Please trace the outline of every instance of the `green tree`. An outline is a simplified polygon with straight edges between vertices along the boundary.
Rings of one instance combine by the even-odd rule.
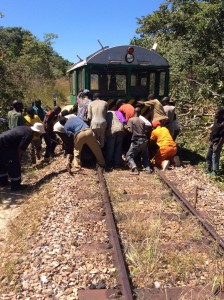
[[[171,72],[171,81],[172,93],[180,95],[180,90],[185,96],[186,89],[190,96],[203,97],[207,97],[213,95],[222,95],[224,92],[224,65],[223,61],[224,55],[224,2],[221,0],[200,1],[194,0],[166,0],[154,13],[138,19],[137,21],[140,26],[135,32],[140,34],[140,38],[134,37],[131,43],[149,48],[151,48],[154,42],[158,42],[158,51],[167,58],[172,67]]]
[[[51,99],[57,79],[62,78],[64,83],[67,67],[72,64],[63,58],[52,49],[53,39],[58,36],[54,34],[45,34],[44,41],[39,41],[30,31],[22,29],[21,27],[0,27],[0,111],[0,117],[5,116],[13,100],[17,98],[22,99],[26,103],[30,104],[32,97],[42,97]],[[66,98],[67,94],[63,96]]]

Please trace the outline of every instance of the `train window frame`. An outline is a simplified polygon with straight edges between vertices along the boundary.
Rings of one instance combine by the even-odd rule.
[[[154,95],[156,90],[156,72],[154,71],[152,72],[151,70],[149,73],[149,87],[148,94],[150,95]]]
[[[70,94],[73,94],[75,91],[74,87],[75,85],[74,80],[74,76],[71,72],[69,75],[69,82]]]
[[[166,72],[164,71],[160,71],[159,76],[159,88],[158,93],[160,98],[161,97],[165,96],[166,79]]]
[[[84,83],[84,79],[85,71],[83,67],[82,69],[78,70],[77,71],[77,77],[78,89],[81,90],[85,88]]]

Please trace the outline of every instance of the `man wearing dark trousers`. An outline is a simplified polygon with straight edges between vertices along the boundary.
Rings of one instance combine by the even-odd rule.
[[[8,177],[11,182],[11,190],[23,190],[26,186],[21,184],[21,158],[23,153],[24,153],[31,142],[34,136],[39,136],[44,133],[45,133],[44,129],[43,124],[39,123],[35,123],[32,127],[24,126],[19,126],[7,131],[0,134],[0,186],[6,186],[9,184]]]

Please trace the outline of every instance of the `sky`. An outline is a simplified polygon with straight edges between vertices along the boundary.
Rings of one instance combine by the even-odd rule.
[[[0,26],[7,27],[21,27],[31,32],[38,40],[43,41],[44,34],[49,33],[57,34],[58,38],[54,40],[53,48],[59,55],[73,63],[79,61],[78,56],[83,59],[101,48],[98,39],[103,46],[110,46],[129,45],[130,41],[134,36],[138,36],[135,32],[138,27],[137,19],[152,13],[159,9],[160,4],[165,2],[165,0],[93,0],[63,0],[0,0],[0,11],[5,16],[0,19]]]

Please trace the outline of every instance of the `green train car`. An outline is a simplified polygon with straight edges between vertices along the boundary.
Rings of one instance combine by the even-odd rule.
[[[78,92],[82,89],[88,89],[93,93],[97,92],[100,93],[102,99],[107,100],[111,110],[113,108],[117,99],[121,98],[132,104],[139,100],[145,100],[149,94],[154,94],[157,99],[160,99],[169,94],[169,71],[170,67],[166,59],[154,50],[150,50],[142,47],[131,45],[121,45],[123,46],[109,47],[103,47],[98,51],[89,56],[84,60],[79,61],[70,67],[68,71],[70,82],[70,98],[71,104],[75,103]]]

